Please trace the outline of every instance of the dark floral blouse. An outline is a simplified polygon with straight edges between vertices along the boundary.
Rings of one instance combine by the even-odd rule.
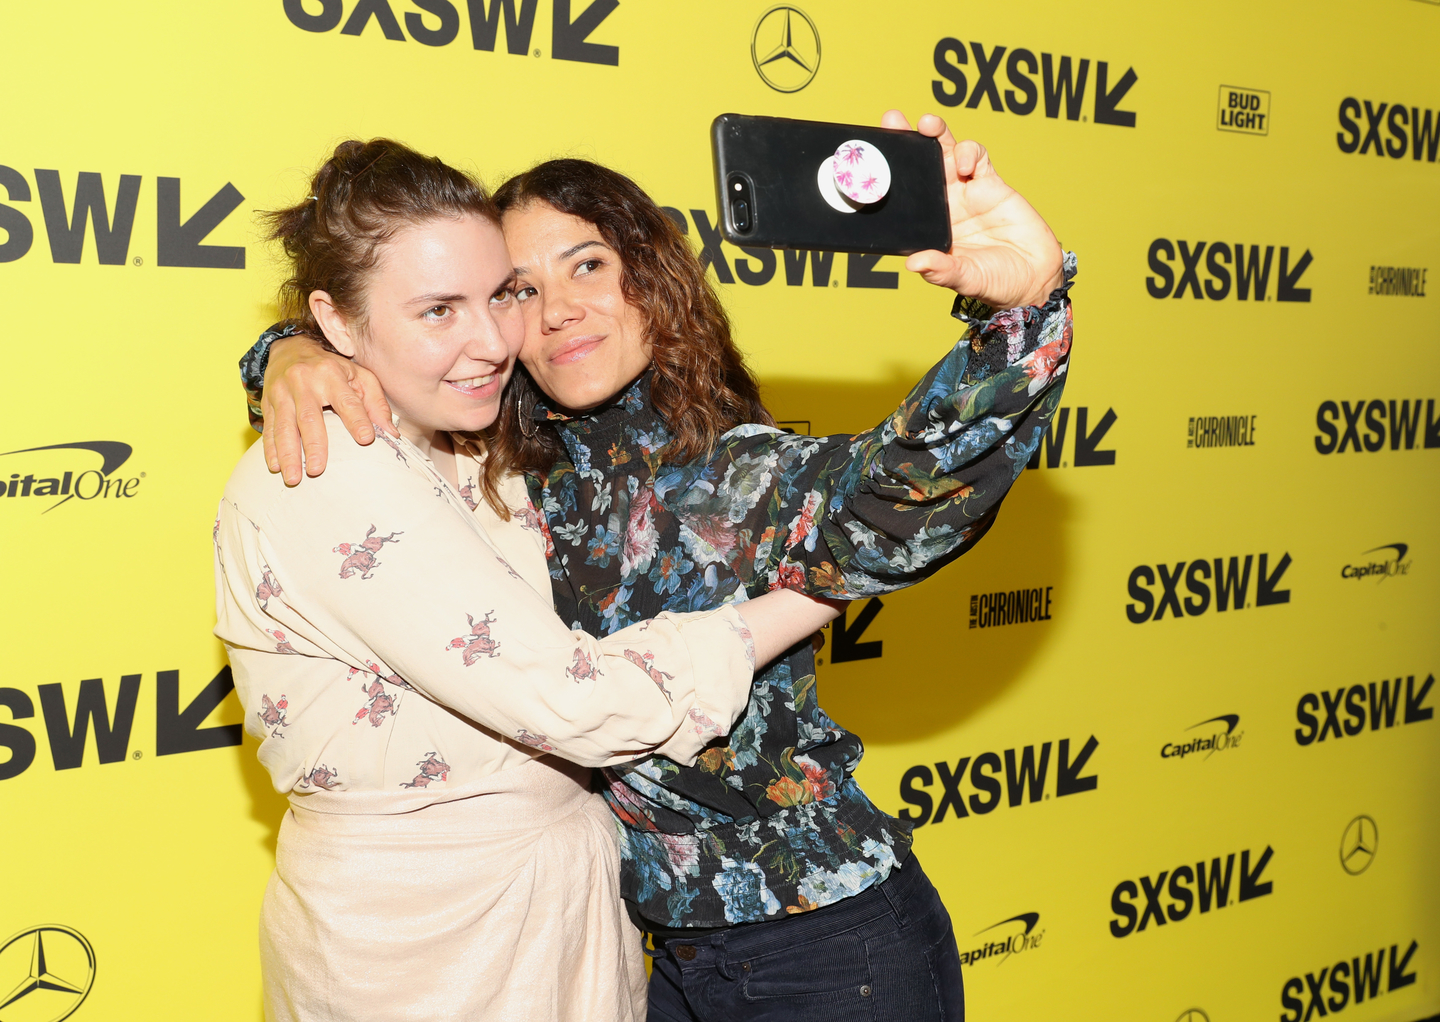
[[[570,419],[538,407],[536,416],[557,429],[570,455],[529,487],[549,529],[551,574],[557,613],[574,627],[602,636],[662,612],[706,609],[784,587],[846,600],[893,591],[922,580],[972,547],[991,525],[1003,498],[1036,449],[1060,400],[1073,330],[1068,291],[1076,262],[1066,254],[1066,282],[1044,305],[997,312],[962,298],[952,314],[966,326],[962,337],[884,422],[860,434],[815,438],[750,424],[727,431],[711,458],[677,466],[661,461],[669,433],[649,402],[648,373],[605,408]],[[646,922],[664,928],[708,928],[775,918],[835,903],[882,880],[910,848],[909,826],[872,805],[852,776],[864,751],[861,740],[828,717],[818,703],[812,648],[807,641],[757,674],[746,714],[690,768],[658,756],[605,771],[603,794],[620,824],[623,893]],[[271,330],[242,364],[255,422]]]

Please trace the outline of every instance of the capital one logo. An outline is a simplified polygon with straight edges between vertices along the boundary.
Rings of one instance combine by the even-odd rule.
[[[995,965],[1001,965],[1017,954],[1038,949],[1045,934],[1045,929],[1039,928],[1040,912],[1025,912],[989,926],[977,932],[976,936],[982,939],[978,947],[960,953],[960,964],[973,967],[981,961],[993,959]]]
[[[0,461],[0,507],[34,507],[44,514],[78,498],[83,504],[99,499],[104,503],[135,497],[144,477],[144,472],[127,477],[119,471],[128,461],[132,453],[131,445],[116,441],[85,441],[50,445],[0,453],[0,459],[16,458],[16,462]],[[4,468],[12,465],[13,469],[5,479]],[[15,500],[24,500],[23,504],[15,504]]]
[[[180,177],[155,177],[153,187],[147,187],[144,175],[121,173],[112,191],[101,172],[81,171],[75,176],[73,189],[65,183],[71,176],[56,169],[34,169],[34,189],[22,172],[0,164],[0,190],[8,204],[0,201],[0,230],[6,234],[0,245],[0,264],[16,261],[31,251],[35,241],[34,203],[36,199],[53,263],[81,264],[89,237],[100,265],[142,265],[145,257],[129,253],[133,229],[142,200],[153,196],[156,228],[156,264],[163,267],[245,268],[245,247],[203,244],[204,240],[242,204],[245,198],[229,181],[184,218],[182,214],[182,183]]]
[[[418,10],[403,10],[406,0],[394,0],[402,6],[404,29],[391,0],[360,0],[350,5],[344,0],[283,0],[284,14],[295,27],[312,33],[328,33],[339,27],[341,36],[363,36],[371,24],[385,40],[400,42],[411,40],[430,47],[446,47],[459,37],[462,20],[458,5],[450,0],[411,0]],[[553,16],[549,55],[553,59],[614,66],[619,64],[619,46],[588,42],[589,37],[619,5],[618,0],[592,0],[582,11],[572,12],[572,0],[553,0],[549,6]],[[471,44],[474,50],[494,53],[503,16],[507,52],[512,55],[526,56],[531,50],[539,0],[464,0]],[[532,56],[541,57],[543,52],[537,47]]]

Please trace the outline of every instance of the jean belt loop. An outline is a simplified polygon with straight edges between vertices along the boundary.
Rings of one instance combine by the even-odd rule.
[[[893,866],[886,879],[878,885],[879,891],[889,903],[894,914],[902,928],[910,926],[910,920],[908,914],[905,893],[901,888],[900,879],[904,872],[900,865]]]
[[[715,969],[726,981],[733,981],[738,978],[736,972],[732,967],[729,950],[727,944],[727,933],[712,934],[708,939],[715,955]]]

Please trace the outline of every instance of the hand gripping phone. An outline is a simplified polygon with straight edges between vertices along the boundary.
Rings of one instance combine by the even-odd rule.
[[[937,140],[912,131],[771,117],[723,114],[712,123],[712,143],[716,186],[723,238],[738,246],[905,255],[928,249],[948,251],[952,243],[942,150]],[[836,182],[834,160],[853,153],[857,145],[868,161],[877,150],[890,179],[888,189],[879,200],[853,201]]]

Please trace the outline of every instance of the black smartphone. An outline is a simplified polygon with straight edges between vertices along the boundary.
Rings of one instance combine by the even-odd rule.
[[[942,150],[937,140],[914,132],[877,127],[724,113],[712,123],[712,143],[719,212],[724,239],[738,246],[907,255],[928,249],[950,250],[951,235]]]

